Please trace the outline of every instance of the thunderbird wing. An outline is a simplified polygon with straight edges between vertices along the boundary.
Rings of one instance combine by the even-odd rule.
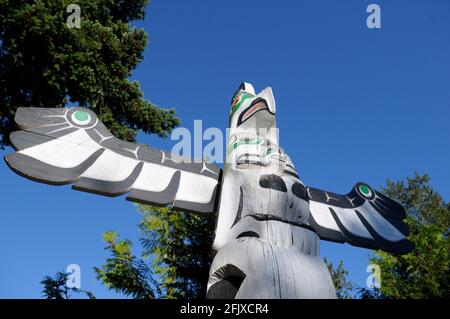
[[[12,133],[10,139],[17,152],[5,156],[5,161],[12,170],[29,179],[53,185],[73,184],[73,189],[109,196],[116,196],[128,193],[127,200],[147,204],[170,207],[188,212],[211,213],[215,212],[222,170],[215,165],[203,162],[191,163],[167,152],[144,145],[126,142],[115,138],[91,110],[78,107],[72,108],[18,108],[15,120],[21,130]]]
[[[337,242],[347,242],[352,245],[372,249],[380,249],[388,252],[401,254],[407,253],[413,249],[412,243],[406,239],[408,232],[408,227],[403,221],[406,216],[403,206],[397,202],[378,192],[365,183],[357,183],[349,194],[341,195],[324,191],[314,188],[308,187],[310,202],[310,216],[309,223],[316,231],[321,239]]]

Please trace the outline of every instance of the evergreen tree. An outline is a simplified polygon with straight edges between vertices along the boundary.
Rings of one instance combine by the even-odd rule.
[[[139,130],[149,133],[154,133],[162,137],[167,136],[179,123],[174,110],[162,109],[144,99],[139,83],[128,80],[132,72],[143,58],[143,52],[147,44],[147,33],[142,29],[131,27],[130,22],[143,18],[148,0],[124,0],[120,1],[102,0],[82,0],[76,1],[81,10],[80,28],[71,28],[67,23],[70,13],[66,9],[73,0],[0,0],[0,148],[9,145],[9,133],[15,129],[14,116],[18,107],[62,107],[73,104],[91,108],[115,136],[128,141],[133,141]]]

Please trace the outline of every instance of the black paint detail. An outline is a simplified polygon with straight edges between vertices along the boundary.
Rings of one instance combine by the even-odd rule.
[[[40,127],[30,128],[24,131],[26,131],[36,133],[36,134],[46,136],[52,137],[54,139],[60,138],[64,136],[74,132],[78,130],[77,128],[71,127],[66,123],[65,123],[54,126],[46,126]]]
[[[299,227],[304,228],[311,231],[315,233],[317,232],[316,229],[307,224],[296,222],[295,222],[281,218],[281,217],[269,214],[249,214],[242,217],[250,217],[258,221],[276,221],[288,224]]]
[[[312,187],[309,187],[310,200],[313,201],[322,203],[327,204],[331,204],[338,207],[345,208],[353,208],[352,202],[345,197],[345,196],[330,192],[326,192]],[[358,202],[356,199],[354,202],[355,206],[360,206],[366,201],[357,195]],[[331,201],[327,201],[331,196]],[[328,198],[327,196],[328,193]]]
[[[243,190],[241,185],[240,190],[240,197],[238,207],[236,214],[235,219],[231,227],[231,228],[235,226],[238,223],[242,216],[243,204]]]
[[[125,180],[116,182],[114,181],[109,181],[101,180],[90,178],[83,177],[77,182],[72,186],[73,189],[86,192],[102,195],[115,197],[123,194],[128,192],[131,188],[141,172],[144,164],[143,162],[139,162],[135,167],[131,173]]]
[[[77,128],[86,129],[91,127],[97,123],[99,122],[99,121],[95,113],[89,109],[81,107],[70,107],[66,113],[66,118],[69,123],[73,126]],[[89,123],[83,125],[73,122],[72,117],[72,116],[75,112],[80,111],[88,113],[90,117],[90,119]]]
[[[155,192],[137,189],[132,189],[126,199],[130,201],[136,202],[144,204],[151,204],[157,206],[165,206],[173,203],[180,184],[181,172],[177,170],[172,177],[167,187],[163,191],[159,192]]]
[[[100,136],[98,134],[94,129],[90,129],[85,131],[89,134],[92,139],[93,139],[103,147],[104,147],[126,157],[130,157],[136,159],[140,158],[134,154],[138,152],[137,151],[141,146],[138,144],[124,141],[114,137],[107,131],[109,133],[106,136],[112,136],[102,141]],[[94,128],[103,135],[106,132],[102,132],[98,129],[100,125],[96,125],[99,126]],[[97,136],[94,138],[94,134]],[[155,161],[159,159],[155,158]]]
[[[393,226],[406,237],[409,232],[408,226],[402,220],[406,215],[403,207],[398,203],[382,194],[377,192],[364,183],[358,182],[349,193],[345,196],[319,190],[309,187],[310,201],[315,201],[327,205],[334,219],[341,232],[319,226],[311,213],[309,224],[318,231],[317,232],[322,239],[341,242],[345,241],[356,246],[373,249],[381,249],[388,252],[397,253],[408,253],[412,248],[412,244],[405,239],[398,242],[392,242],[382,237],[367,221],[364,216],[364,211],[358,212],[358,209],[367,202],[375,210],[389,223]],[[333,206],[345,209],[350,209],[354,210],[366,229],[374,239],[370,239],[355,235],[341,223],[339,214],[332,208]],[[357,188],[362,185],[368,186],[372,193],[368,200],[363,196]]]
[[[382,250],[395,254],[404,254],[408,253],[413,250],[415,244],[406,239],[401,240],[396,242],[394,242],[387,240],[378,234],[376,231],[359,211],[356,210],[356,213],[359,218],[371,235],[376,241],[378,243]]]
[[[257,160],[251,159],[250,158],[251,154],[247,153],[243,153],[236,162],[237,166],[238,167],[245,164],[249,165],[250,164],[260,166],[265,166],[267,165],[262,162]]]
[[[10,140],[15,150],[18,151],[34,146],[51,141],[53,138],[49,136],[21,130],[23,131],[16,131],[11,133],[10,136]]]
[[[266,111],[273,115],[275,114],[271,112],[269,108],[266,100],[260,97],[254,100],[249,107],[248,107],[243,111],[241,113],[238,118],[237,125],[238,127],[250,118],[255,114],[261,111]],[[243,119],[246,113],[254,106],[259,103],[263,103],[264,104],[264,108],[260,109],[255,112],[249,117],[247,117],[244,121]]]
[[[29,107],[19,107],[16,112],[14,120],[18,127],[23,130],[27,130],[33,128],[49,125],[67,123],[66,119],[64,115],[67,109],[65,108],[51,108]]]
[[[283,170],[283,174],[286,174],[292,176],[297,179],[299,179],[299,178],[298,174],[295,173],[291,171],[287,170]]]
[[[347,195],[343,196],[335,193],[327,192],[312,188],[309,188],[310,198],[311,201],[315,201],[326,205],[335,206],[346,209],[358,209],[366,202],[399,231],[406,237],[409,233],[408,226],[402,221],[406,216],[405,210],[402,205],[386,196],[376,191],[366,183],[358,182]],[[359,188],[362,185],[368,186],[372,193],[370,197],[366,198],[360,193]],[[377,247],[387,251],[392,250],[387,243],[391,243],[389,241],[385,242],[385,246],[382,246],[380,240],[373,238],[377,243]],[[365,245],[368,243],[361,243],[365,239],[360,240],[356,239],[355,244],[357,246]],[[400,249],[408,248],[408,244],[403,243],[398,247],[404,247]],[[351,244],[352,237],[348,240]],[[332,234],[331,229],[328,233]],[[337,236],[332,235],[333,238]],[[344,232],[344,237],[346,237]]]
[[[183,201],[175,200],[174,205],[173,203],[173,208],[184,212],[206,214],[215,212],[215,208],[218,195],[218,189],[219,185],[216,185],[213,192],[211,199],[208,203],[199,203],[187,201]]]
[[[86,130],[87,134],[94,140],[102,146],[126,157],[140,160],[146,162],[157,164],[163,166],[194,173],[217,179],[221,169],[214,165],[206,162],[205,165],[208,170],[203,170],[204,167],[202,162],[191,162],[190,159],[177,158],[171,154],[171,152],[162,151],[158,149],[147,146],[123,141],[112,136],[100,121],[95,128]],[[97,131],[105,137],[110,137],[107,139],[102,141],[100,135],[95,131]]]
[[[155,148],[150,147],[146,145],[141,145],[138,150],[138,157],[139,159],[153,163],[160,164],[162,163],[162,152],[159,150]]]
[[[306,187],[302,184],[298,182],[295,182],[292,186],[291,188],[292,192],[295,196],[308,202],[309,202],[309,198],[308,193]]]
[[[206,299],[234,299],[243,281],[243,278],[235,276],[230,276],[212,285],[207,292]]]
[[[220,168],[213,164],[200,162],[196,162],[190,159],[183,159],[171,154],[171,152],[160,151],[162,155],[160,164],[164,166],[170,167],[176,169],[187,171],[199,174],[217,179],[220,173]],[[204,170],[203,171],[204,167],[212,171]]]
[[[357,192],[355,187],[353,187],[351,191],[346,195],[347,199],[351,206],[350,208],[353,208],[358,207],[362,205],[366,202],[366,199],[360,195],[359,196],[359,192]],[[328,194],[332,194],[330,193],[328,192]]]
[[[62,137],[79,129],[83,129],[92,139],[103,147],[127,157],[161,165],[210,177],[217,180],[220,174],[221,170],[218,166],[210,163],[195,162],[190,159],[185,159],[181,162],[168,152],[161,151],[147,146],[123,141],[113,136],[99,119],[94,112],[89,109],[80,107],[66,108],[45,108],[24,107],[17,109],[15,120],[19,127],[23,130],[36,134],[36,139],[25,141],[25,137],[21,138],[20,135],[15,136],[17,145],[17,149],[33,146],[31,143],[39,144],[44,142],[46,137],[56,139]],[[71,115],[77,111],[87,112],[91,116],[91,121],[85,125],[80,125],[72,122]],[[51,132],[64,127],[66,129],[51,133]],[[39,134],[44,138],[38,138]],[[70,127],[71,124],[76,127]]]
[[[215,271],[215,273],[210,277],[215,277],[220,279],[210,287],[207,292],[206,297],[208,299],[234,299],[236,296],[242,284],[246,277],[245,273],[240,269],[236,265],[228,264]]]
[[[406,217],[406,213],[404,207],[393,199],[391,199],[383,194],[378,192],[376,192],[377,196],[375,202],[379,208],[379,209],[376,210],[379,211],[383,216],[400,220],[402,220]]]
[[[283,179],[279,176],[274,174],[270,174],[268,175],[263,175],[260,177],[259,184],[262,188],[271,189],[283,192],[287,192],[287,188],[285,183]]]
[[[235,92],[231,100],[231,103],[229,104],[233,105],[233,102],[236,97],[241,91],[245,91],[245,83],[243,83],[245,82],[241,83]]]
[[[257,232],[249,231],[245,231],[247,232],[244,232],[240,234],[236,237],[236,239],[244,237],[249,237],[260,238],[259,234],[255,233]]]
[[[376,191],[366,183],[358,182],[347,195],[341,195],[330,192],[326,192],[309,186],[309,194],[311,195],[310,199],[317,202],[331,205],[343,208],[357,208],[362,205],[367,201],[382,215],[387,218],[393,218],[399,220],[405,219],[406,215],[405,210],[401,204]],[[362,185],[368,186],[372,193],[371,199],[368,199],[361,195],[357,188]]]
[[[100,121],[99,120],[97,124],[95,127],[88,129],[85,130],[88,135],[96,142],[100,144],[103,142],[108,139],[114,138],[114,137],[109,131],[104,124]]]
[[[214,208],[214,212],[218,212],[221,193],[222,191],[223,175],[223,171],[224,170],[220,169],[218,181],[218,183],[216,187],[217,194],[216,195]]]
[[[86,160],[77,166],[72,168],[64,168],[53,166],[26,155],[19,153],[15,153],[5,156],[5,161],[10,168],[17,174],[34,181],[55,185],[63,185],[71,183],[78,179],[81,174],[94,164],[97,159],[102,155],[105,149],[100,149],[91,154]]]

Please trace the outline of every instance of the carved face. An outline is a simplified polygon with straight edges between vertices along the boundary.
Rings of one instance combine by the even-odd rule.
[[[264,239],[279,237],[277,241],[284,246],[288,247],[292,247],[294,243],[292,238],[284,233],[272,232],[266,227],[266,221],[274,221],[279,226],[280,224],[293,225],[301,227],[305,227],[309,218],[309,196],[306,188],[300,180],[295,176],[278,171],[272,171],[264,166],[259,169],[251,169],[239,170],[241,184],[235,186],[236,190],[239,194],[239,203],[235,212],[228,212],[234,215],[234,220],[230,230],[229,240],[235,239],[243,236],[244,232],[248,237],[248,232],[252,232],[252,236]]]
[[[260,94],[255,95],[253,87],[247,82],[240,86],[232,99],[230,118],[230,135],[227,147],[227,160],[224,171],[224,177],[219,207],[219,217],[214,245],[214,249],[218,249],[227,242],[243,236],[250,236],[269,239],[277,237],[276,241],[280,244],[292,247],[296,239],[295,234],[286,236],[290,231],[290,226],[301,227],[305,228],[309,218],[309,199],[307,189],[300,180],[296,170],[289,157],[278,144],[278,136],[275,121],[275,101],[270,88],[265,89]],[[278,232],[271,231],[277,227],[286,227],[285,231]],[[273,226],[267,228],[268,223]]]
[[[238,133],[244,133],[253,134],[269,140],[274,144],[278,144],[278,134],[276,134],[275,113],[275,101],[270,87],[266,88],[257,95],[250,83],[242,83],[237,90],[233,97],[231,102],[230,119],[230,137]]]

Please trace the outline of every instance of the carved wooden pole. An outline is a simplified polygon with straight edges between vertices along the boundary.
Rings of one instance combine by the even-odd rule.
[[[245,82],[238,90],[233,99],[230,117],[230,133],[224,170],[216,236],[213,247],[217,252],[211,267],[207,297],[212,298],[335,298],[335,290],[329,273],[326,266],[319,255],[319,237],[308,224],[309,216],[309,199],[306,187],[300,181],[294,166],[289,158],[278,145],[278,133],[275,120],[275,100],[269,87],[255,97],[254,87]]]
[[[10,139],[17,152],[5,156],[5,161],[16,173],[33,180],[54,185],[73,184],[73,189],[109,196],[116,196],[128,193],[127,200],[147,204],[172,207],[181,211],[219,215],[213,249],[217,252],[211,266],[207,297],[212,298],[335,298],[335,292],[329,273],[319,255],[319,239],[327,240],[395,253],[407,253],[413,248],[407,239],[408,229],[404,222],[405,212],[402,206],[363,183],[357,183],[347,195],[341,195],[305,186],[301,181],[290,159],[278,145],[278,133],[275,122],[275,101],[270,87],[257,94],[249,83],[243,83],[234,96],[230,115],[230,133],[224,170],[210,163],[183,161],[170,153],[143,145],[121,141],[114,137],[92,111],[84,108],[19,108],[14,119],[21,130],[11,134]]]

